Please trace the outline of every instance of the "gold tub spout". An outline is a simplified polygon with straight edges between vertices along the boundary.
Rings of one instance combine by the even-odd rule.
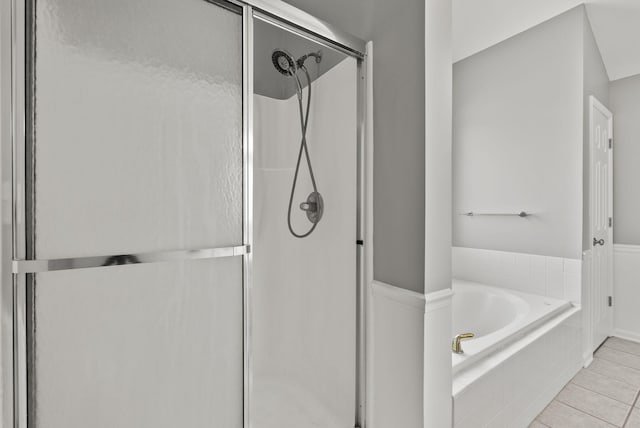
[[[462,333],[464,334],[459,334],[454,337],[452,342],[451,349],[454,353],[459,354],[463,354],[464,352],[461,347],[461,340],[464,339],[473,338],[475,334],[471,333]]]

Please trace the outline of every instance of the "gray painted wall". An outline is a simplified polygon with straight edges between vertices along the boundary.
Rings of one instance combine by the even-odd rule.
[[[590,241],[590,217],[589,213],[590,199],[589,185],[590,183],[590,147],[589,98],[592,94],[607,107],[609,103],[609,78],[592,30],[585,8],[582,4],[579,8],[583,10],[584,27],[584,89],[583,104],[584,108],[583,125],[583,151],[584,155],[583,174],[583,250],[590,249],[592,245]]]
[[[638,197],[638,186],[640,182],[640,167],[638,163],[640,159],[640,75],[614,81],[610,85],[610,108],[614,116],[614,223],[614,242],[618,244],[640,245],[640,197]]]
[[[453,189],[453,240],[455,246],[481,248],[555,256],[578,259],[582,253],[583,95],[583,65],[584,12],[582,8],[576,8],[454,65]],[[515,217],[468,217],[456,215],[461,212],[516,212],[527,209],[537,215],[527,219]]]
[[[424,35],[425,5],[422,0],[398,0],[393,2],[382,0],[287,0],[291,4],[365,40],[372,40],[374,44],[374,269],[374,279],[417,292],[424,292],[425,236],[425,148],[425,97],[425,39]]]
[[[427,0],[425,22],[425,78],[426,82],[425,99],[426,108],[425,115],[425,237],[425,291],[429,293],[451,287],[452,199],[452,65],[452,6],[450,0]],[[444,409],[442,401],[435,399],[436,395],[429,393],[430,401],[425,408],[426,415],[431,410],[438,408]],[[428,420],[424,422],[430,426],[441,426],[442,421]],[[425,363],[435,370],[440,370],[438,364]],[[429,375],[434,376],[433,370]],[[436,358],[431,352],[431,357]]]

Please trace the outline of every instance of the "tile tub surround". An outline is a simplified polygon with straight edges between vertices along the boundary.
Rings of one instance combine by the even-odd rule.
[[[570,259],[529,254],[460,247],[452,247],[452,265],[454,278],[477,282],[501,287],[570,301],[577,304],[581,303],[581,296],[582,260]]]
[[[593,363],[587,368],[581,370],[564,388],[530,426],[537,428],[575,428],[598,427],[640,428],[640,403],[638,399],[640,395],[640,344],[611,336],[595,354]]]

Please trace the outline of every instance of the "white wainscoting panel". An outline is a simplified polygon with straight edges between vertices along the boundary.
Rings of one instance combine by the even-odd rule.
[[[614,335],[626,339],[640,342],[640,246],[630,245],[623,245],[615,244],[614,250]]]
[[[369,318],[371,331],[368,336],[369,342],[368,377],[367,428],[423,428],[423,355],[425,298],[422,294],[399,288],[374,280],[369,291],[371,300]]]
[[[451,387],[452,383],[451,364],[452,299],[453,293],[450,288],[426,294],[426,305],[424,321],[424,410],[424,427],[450,427],[452,423],[452,408]]]
[[[570,259],[529,254],[460,247],[452,247],[453,278],[467,280],[540,295],[567,300],[577,304],[581,303],[581,282],[582,260]]]

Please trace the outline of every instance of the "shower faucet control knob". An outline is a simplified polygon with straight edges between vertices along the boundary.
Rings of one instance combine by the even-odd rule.
[[[316,212],[317,210],[317,203],[309,202],[304,202],[300,204],[300,209],[304,211],[311,212]]]
[[[300,209],[306,212],[307,217],[310,222],[314,224],[318,223],[321,219],[323,215],[324,209],[324,202],[322,197],[319,192],[315,192],[310,193],[306,201],[300,204]]]

